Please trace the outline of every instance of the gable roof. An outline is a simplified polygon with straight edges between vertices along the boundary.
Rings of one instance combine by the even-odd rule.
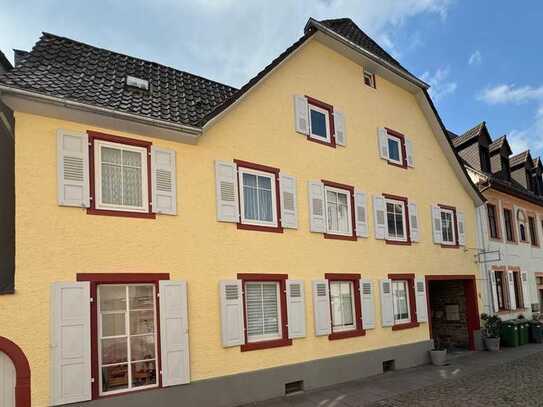
[[[99,48],[66,38],[47,33],[43,34],[32,50],[14,69],[0,76],[0,84],[37,93],[146,117],[152,119],[184,125],[194,125],[215,107],[233,95],[237,89],[208,79],[156,63]],[[130,90],[125,86],[127,75],[149,80],[151,89],[148,93]]]
[[[501,150],[503,147],[507,148],[507,153],[506,155],[508,156],[512,154],[512,151],[507,140],[507,138],[505,135],[501,137],[492,142],[489,146],[489,150],[491,153],[497,151]]]
[[[515,167],[517,166],[528,162],[528,163],[532,164],[532,160],[529,149],[516,155],[510,157],[510,165],[511,167]]]
[[[461,135],[456,137],[453,137],[451,141],[455,147],[457,147],[474,138],[479,136],[486,125],[485,121],[483,121],[467,131]]]

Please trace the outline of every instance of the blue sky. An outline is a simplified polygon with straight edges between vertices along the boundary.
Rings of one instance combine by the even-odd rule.
[[[521,8],[506,2],[486,0],[322,0],[318,1],[302,0],[175,0],[91,1],[20,0],[2,5],[0,16],[0,49],[11,59],[11,48],[30,50],[42,31],[65,36],[95,45],[168,65],[235,86],[240,86],[299,37],[309,16],[321,18],[350,17],[413,73],[432,85],[432,96],[446,125],[455,132],[462,132],[485,119],[493,137],[508,134],[514,153],[530,147],[534,156],[543,153],[543,54],[541,44],[543,36],[543,2],[525,2]]]

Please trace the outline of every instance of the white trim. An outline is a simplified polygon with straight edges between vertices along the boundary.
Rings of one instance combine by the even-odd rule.
[[[330,298],[331,314],[331,327],[332,333],[342,332],[356,330],[357,328],[357,318],[355,304],[355,290],[353,281],[347,280],[335,280],[331,279],[333,280],[329,280],[329,289],[330,293],[329,298]],[[332,300],[333,302],[332,293],[332,284],[339,283],[340,285],[344,283],[348,283],[350,287],[351,295],[352,317],[352,324],[345,324],[343,320],[342,327],[334,327],[334,314],[332,306]],[[340,295],[339,299],[341,307],[342,321],[344,317],[343,312],[343,305],[341,295]]]
[[[441,244],[453,246],[457,244],[458,242],[456,230],[455,218],[455,214],[453,210],[442,208],[440,208],[441,231]],[[451,217],[452,241],[446,240],[445,239],[444,229],[443,224],[442,217],[441,217],[443,213],[448,213]]]
[[[282,332],[283,325],[282,321],[281,304],[281,290],[280,283],[276,281],[244,281],[243,286],[243,291],[245,294],[245,307],[244,305],[245,318],[247,322],[246,330],[247,334],[247,343],[255,343],[272,340],[280,339],[283,337]],[[251,336],[249,332],[249,319],[248,310],[247,291],[246,287],[251,284],[260,284],[261,286],[268,285],[274,285],[276,289],[277,311],[277,327],[278,329],[277,334],[263,334],[255,335]],[[264,318],[262,322],[264,325]]]
[[[327,110],[315,105],[308,101],[308,108],[309,130],[309,137],[316,140],[324,142],[331,143],[330,115],[330,112]],[[321,136],[313,133],[312,130],[311,109],[319,113],[324,114],[325,118],[326,139]]]
[[[409,280],[391,280],[391,287],[393,303],[393,309],[394,323],[395,325],[408,323],[411,322],[410,296]],[[397,303],[399,300],[395,286],[398,283],[403,283],[405,288],[406,299],[407,305],[407,314],[408,314],[407,318],[397,319],[396,318]]]
[[[404,165],[404,156],[402,147],[403,145],[402,139],[399,137],[387,132],[386,140],[387,140],[388,161],[399,165],[402,166]],[[391,140],[398,143],[399,160],[396,160],[390,157],[390,149],[388,145],[389,140]]]
[[[277,190],[276,176],[274,173],[266,172],[238,166],[238,175],[240,206],[240,218],[242,224],[272,227],[278,227],[277,210],[277,196],[276,198]],[[250,219],[245,218],[244,204],[244,193],[243,174],[247,174],[269,178],[271,182],[272,208],[272,221],[266,221]]]
[[[352,223],[352,213],[351,206],[352,200],[351,193],[349,190],[337,188],[325,185],[324,188],[324,200],[325,222],[325,229],[327,234],[339,235],[344,236],[353,236]],[[334,192],[337,194],[342,194],[347,195],[347,221],[348,231],[346,232],[337,231],[329,229],[328,220],[328,199],[327,192],[329,191]],[[338,203],[335,204],[338,206]],[[338,225],[339,227],[339,220]]]
[[[386,240],[405,242],[409,239],[408,238],[406,220],[406,205],[405,201],[385,198],[385,216]],[[389,215],[387,207],[388,203],[393,204],[400,204],[402,211],[402,222],[403,238],[391,236],[390,232],[388,229],[388,215]]]
[[[94,167],[95,175],[94,179],[95,185],[95,208],[103,210],[125,211],[146,213],[149,212],[148,181],[148,153],[146,148],[142,147],[106,141],[98,139],[94,141]],[[102,177],[101,154],[101,147],[108,147],[119,150],[125,150],[139,153],[142,156],[141,169],[142,206],[134,206],[110,204],[106,204],[102,203]]]

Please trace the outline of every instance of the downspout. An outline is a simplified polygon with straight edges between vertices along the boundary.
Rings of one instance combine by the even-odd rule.
[[[488,267],[487,258],[488,243],[485,237],[485,231],[486,229],[484,220],[486,205],[481,205],[476,209],[477,216],[478,234],[477,232],[478,248],[483,251],[482,258],[482,262],[480,262],[480,268],[481,274],[485,281],[485,292],[483,305],[486,314],[494,314],[493,306],[494,302],[492,286],[492,280],[490,275],[491,271]]]

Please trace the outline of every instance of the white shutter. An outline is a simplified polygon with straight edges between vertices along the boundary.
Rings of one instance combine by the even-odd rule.
[[[512,271],[507,271],[507,279],[509,291],[510,309],[514,311],[517,307],[516,303],[516,299],[514,287],[514,275]]]
[[[361,237],[368,237],[367,199],[366,193],[358,191],[355,191],[354,197],[355,205],[356,236]]]
[[[235,163],[223,161],[215,161],[216,189],[217,211],[217,219],[220,221],[237,223],[239,220],[239,210],[237,184],[237,167]]]
[[[245,336],[244,319],[242,293],[242,282],[239,280],[221,280],[220,285],[221,321],[222,343],[224,347],[228,347],[241,345],[245,343]]]
[[[334,118],[335,138],[336,144],[342,146],[346,146],[346,137],[345,118],[343,113],[334,109]]]
[[[318,336],[329,335],[331,332],[331,325],[330,304],[328,280],[315,280],[312,282],[313,304],[314,313],[315,335]]]
[[[531,301],[529,291],[527,276],[527,272],[525,271],[521,271],[520,274],[522,287],[523,303],[524,308],[526,308],[530,309],[531,305]]]
[[[310,219],[310,232],[316,232],[323,233],[325,230],[325,213],[324,190],[324,186],[321,182],[315,181],[309,181],[308,185],[309,197]]]
[[[152,195],[152,206],[153,212],[161,214],[176,215],[177,211],[176,198],[176,155],[175,150],[159,148],[152,146],[151,151]]]
[[[490,272],[490,279],[492,287],[492,303],[494,312],[499,312],[498,294],[497,290],[496,279],[496,272],[492,270]]]
[[[374,221],[375,237],[377,239],[386,239],[387,235],[386,218],[385,203],[385,199],[381,196],[374,196],[373,199]]]
[[[51,290],[50,309],[51,313],[50,322],[50,367],[51,405],[58,405],[91,400],[91,359],[90,342],[91,338],[90,323],[90,282],[71,282],[69,283],[52,283]]]
[[[360,279],[359,283],[360,287],[361,308],[362,316],[363,329],[371,329],[375,328],[375,310],[373,290],[373,285],[372,280],[368,279]]]
[[[457,224],[458,236],[458,243],[461,247],[465,245],[465,218],[463,213],[461,212],[457,212],[457,220],[458,226]]]
[[[307,100],[304,96],[296,95],[294,98],[295,122],[295,131],[302,134],[307,135],[309,134],[309,115],[308,104]]]
[[[384,128],[379,128],[378,131],[378,144],[379,148],[380,158],[387,160],[389,159],[388,144],[387,130]]]
[[[427,304],[426,289],[426,283],[424,277],[417,277],[415,280],[415,294],[416,302],[417,322],[427,322],[428,320]]]
[[[382,326],[385,327],[394,325],[393,297],[392,294],[392,283],[390,279],[381,279],[380,282],[380,294],[381,306]]]
[[[58,203],[63,206],[90,207],[89,180],[89,152],[88,135],[85,133],[75,133],[59,130],[57,133],[57,172],[58,194]]]
[[[281,213],[281,227],[297,229],[298,225],[297,210],[297,202],[296,181],[295,177],[280,173],[280,191]]]
[[[407,158],[406,156],[407,165],[410,167],[414,167],[415,165],[414,157],[413,152],[413,147],[412,142],[409,138],[405,138],[406,154]]]
[[[305,305],[304,281],[298,280],[286,280],[287,300],[288,330],[289,338],[300,338],[306,336]]]
[[[432,217],[432,221],[433,239],[435,244],[441,244],[442,242],[442,231],[441,212],[440,208],[436,206],[432,206],[431,211]]]
[[[408,204],[409,218],[410,233],[411,241],[416,242],[420,241],[420,227],[418,217],[417,209],[417,205],[412,202]]]
[[[165,387],[174,385],[190,383],[189,354],[188,321],[187,296],[187,285],[186,281],[181,281],[159,280],[160,318],[162,385]]]
[[[15,400],[16,374],[16,370],[11,358],[4,352],[0,351],[0,406],[5,407],[16,407]]]

